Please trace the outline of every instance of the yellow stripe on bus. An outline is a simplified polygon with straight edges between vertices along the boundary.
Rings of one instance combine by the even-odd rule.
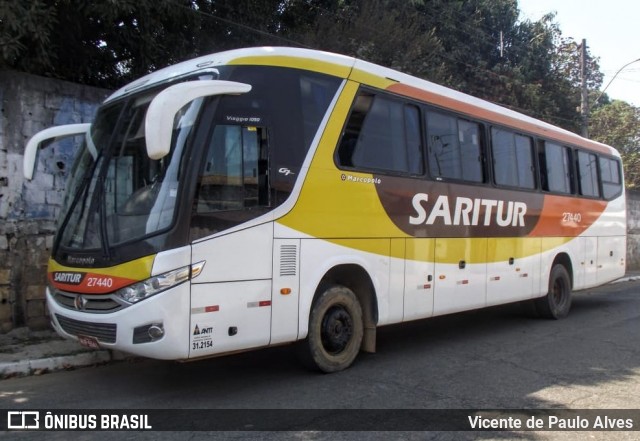
[[[346,78],[349,74],[351,70],[351,66],[340,65],[315,59],[286,56],[252,56],[248,57],[240,57],[228,62],[227,65],[253,65],[272,66],[302,69],[331,75],[342,78]]]
[[[511,259],[520,259],[535,256],[560,247],[576,238],[569,237],[531,238],[524,237],[520,238],[405,238],[400,239],[378,238],[322,238],[328,242],[354,250],[382,256],[422,262],[435,262],[449,264],[457,264],[461,261],[471,264],[487,264],[501,262],[507,262]],[[405,247],[395,242],[400,240],[405,242]]]
[[[356,237],[388,238],[393,237],[410,237],[397,227],[387,215],[376,192],[373,175],[366,173],[346,172],[338,170],[333,161],[333,151],[339,137],[359,84],[349,81],[346,85],[320,142],[319,146],[305,180],[304,186],[294,209],[279,220],[282,224],[315,237],[322,238],[339,238],[346,239]]]
[[[395,84],[397,84],[397,81],[392,80],[358,69],[354,69],[349,77],[350,80],[369,86],[383,90],[385,90]]]
[[[140,281],[151,277],[151,273],[155,255],[151,255],[111,267],[103,268],[95,268],[73,267],[65,266],[60,264],[51,258],[48,264],[48,272],[88,272],[101,275],[125,278]]]

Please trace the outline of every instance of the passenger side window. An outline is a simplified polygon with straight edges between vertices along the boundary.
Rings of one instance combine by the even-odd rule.
[[[571,159],[572,155],[569,148],[550,142],[541,141],[539,151],[539,159],[542,189],[546,191],[568,194],[573,192],[571,168]]]
[[[610,158],[600,157],[599,159],[601,176],[603,195],[605,199],[611,199],[619,195],[622,189],[622,182],[620,170],[620,165],[619,161]]]
[[[598,165],[597,156],[594,154],[581,151],[578,151],[577,155],[578,161],[578,171],[580,194],[585,196],[598,197],[600,196],[598,181],[598,171],[597,169]]]
[[[480,129],[479,124],[436,112],[427,112],[427,128],[429,169],[432,177],[463,180],[474,182],[484,182],[484,176],[482,162],[482,155],[480,143]]]
[[[337,159],[341,167],[351,168],[368,171],[378,171],[417,175],[423,174],[423,162],[419,110],[417,106],[379,95],[368,93],[362,93],[357,97],[338,149]]]
[[[494,178],[497,185],[516,187],[527,189],[535,189],[535,170],[533,160],[533,149],[532,138],[525,136],[516,134],[510,131],[497,128],[492,128],[492,149],[494,169]]]

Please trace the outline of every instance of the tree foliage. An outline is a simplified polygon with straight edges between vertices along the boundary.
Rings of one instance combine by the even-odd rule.
[[[589,130],[593,139],[616,147],[622,156],[625,173],[625,183],[628,188],[640,189],[640,109],[623,101],[615,100],[609,104],[595,109],[591,116]]]
[[[0,3],[0,66],[102,87],[115,88],[155,69],[204,53],[253,44],[277,44],[277,18],[280,0],[222,1],[204,0],[112,0],[89,2],[81,0],[34,1],[6,0]]]
[[[0,3],[0,67],[6,66],[29,72],[40,71],[46,74],[52,67],[52,59],[48,52],[52,44],[51,38],[53,29],[56,23],[54,9],[44,1],[38,0],[30,2],[23,2],[15,0]]]
[[[551,13],[538,21],[520,20],[517,0],[107,0],[96,2],[77,0],[5,0],[0,3],[0,66],[107,88],[118,87],[145,73],[188,58],[231,48],[261,45],[297,45],[347,54],[397,69],[515,109],[574,131],[579,131],[580,80],[577,42],[563,36]],[[595,92],[603,79],[596,58],[588,57],[588,87]]]

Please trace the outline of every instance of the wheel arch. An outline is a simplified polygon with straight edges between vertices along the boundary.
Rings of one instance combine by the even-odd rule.
[[[569,275],[571,286],[573,290],[574,282],[574,273],[572,261],[570,257],[566,252],[562,252],[557,255],[556,256],[549,270],[549,275],[547,278],[548,281],[550,274],[551,270],[555,265],[559,264],[565,267]]]
[[[364,331],[362,350],[366,352],[375,352],[375,342],[376,328],[379,316],[377,297],[375,288],[372,279],[367,271],[361,266],[357,264],[340,264],[331,268],[325,273],[317,287],[311,305],[315,303],[317,297],[330,285],[340,285],[350,289],[355,295],[362,308]]]

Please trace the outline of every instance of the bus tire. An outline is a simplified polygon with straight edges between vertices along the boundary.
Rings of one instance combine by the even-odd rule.
[[[537,312],[541,317],[551,319],[561,319],[568,315],[571,305],[571,282],[570,277],[564,265],[557,264],[552,267],[549,279],[549,289],[547,295],[534,301]]]
[[[353,291],[343,286],[333,285],[325,288],[315,300],[310,314],[308,335],[301,348],[301,358],[305,365],[319,370],[326,373],[341,371],[349,367],[354,361],[360,350],[363,337],[363,322],[361,306]]]

